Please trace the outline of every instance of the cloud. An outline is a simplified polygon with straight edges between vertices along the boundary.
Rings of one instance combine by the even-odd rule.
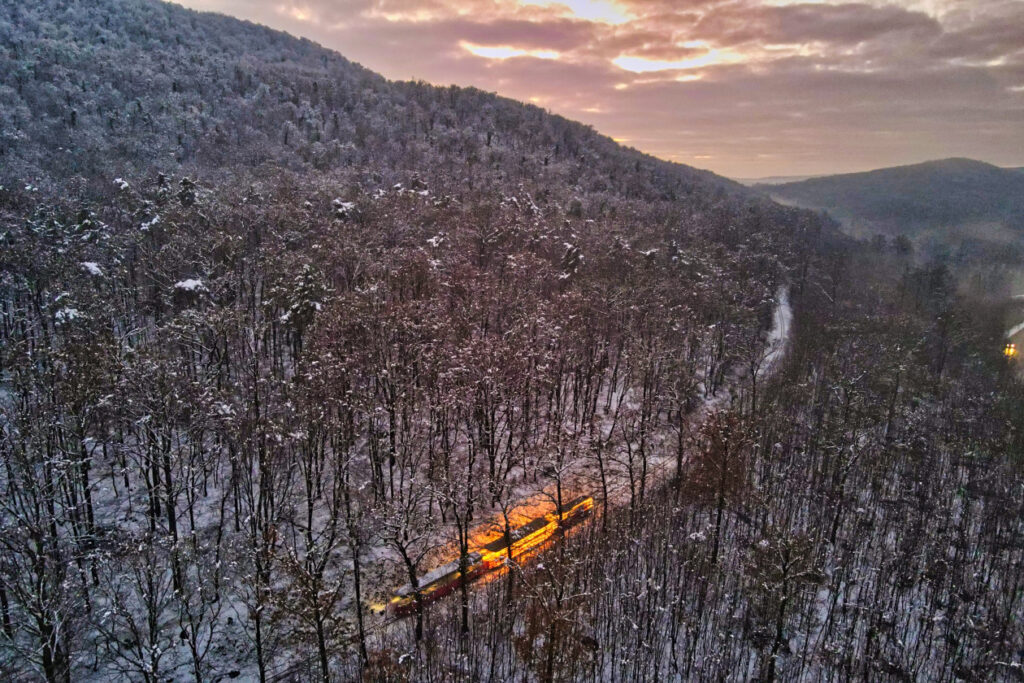
[[[560,58],[560,53],[553,50],[526,49],[521,47],[505,46],[487,46],[470,43],[462,40],[458,45],[468,52],[476,56],[491,59],[497,59],[501,60],[520,57],[526,57],[540,59],[556,59]]]
[[[545,106],[659,156],[737,176],[804,174],[845,171],[947,156],[969,156],[1007,165],[1024,165],[1024,3],[1017,0],[868,0],[838,3],[783,0],[304,0],[184,0],[192,8],[220,11],[309,37],[389,77],[471,85]]]
[[[629,12],[620,4],[610,0],[521,0],[521,4],[552,8],[556,8],[575,18],[596,22],[612,24],[621,24],[629,21],[631,17]]]
[[[935,42],[930,54],[936,58],[984,61],[990,61],[1002,58],[1022,59],[1021,52],[1024,48],[1024,2],[1006,6],[985,14],[981,17],[960,29],[943,33]]]
[[[703,36],[712,36],[719,41],[731,44],[751,42],[770,45],[816,42],[824,42],[834,46],[845,46],[877,39],[887,34],[913,32],[917,38],[937,35],[941,30],[940,23],[923,13],[894,6],[877,6],[861,3],[850,3],[841,5],[805,4],[779,6],[742,4],[734,4],[704,15],[694,29]]]
[[[625,70],[640,73],[663,71],[692,70],[717,66],[732,63],[741,63],[745,60],[743,55],[733,52],[720,50],[708,47],[702,50],[688,50],[683,58],[671,59],[653,59],[632,54],[628,55],[622,55],[612,60],[613,64]]]

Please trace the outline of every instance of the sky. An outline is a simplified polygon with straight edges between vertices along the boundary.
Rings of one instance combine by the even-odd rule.
[[[389,78],[473,86],[527,102],[587,124],[629,146],[657,156],[737,178],[842,173],[950,157],[968,157],[1004,166],[1024,166],[1024,0],[866,0],[862,2],[822,2],[783,0],[333,0],[177,0],[187,7],[224,13],[312,39]]]

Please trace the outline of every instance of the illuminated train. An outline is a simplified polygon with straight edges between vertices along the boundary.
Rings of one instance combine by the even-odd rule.
[[[451,593],[461,586],[464,580],[468,582],[503,565],[508,558],[516,559],[545,542],[560,528],[566,529],[575,525],[588,516],[594,505],[593,497],[581,496],[562,506],[561,522],[556,510],[535,519],[511,531],[508,537],[511,541],[511,553],[505,534],[468,555],[465,576],[460,573],[458,560],[443,565],[420,577],[418,581],[421,605],[438,600]],[[403,616],[415,613],[417,609],[416,590],[408,583],[398,590],[388,605],[388,611],[395,616]]]

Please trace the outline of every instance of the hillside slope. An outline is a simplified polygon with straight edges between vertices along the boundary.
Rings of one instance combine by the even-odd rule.
[[[585,126],[526,105],[474,89],[391,82],[312,42],[228,17],[197,12],[153,0],[96,0],[82,3],[0,1],[0,9],[0,182],[31,179],[37,186],[76,175],[87,179],[182,168],[249,170],[271,164],[302,171],[371,166],[385,184],[402,172],[427,172],[465,184],[495,184],[526,177],[551,184],[567,184],[583,191],[651,199],[684,197],[705,189],[744,194],[742,186],[710,173],[662,161],[622,147]]]

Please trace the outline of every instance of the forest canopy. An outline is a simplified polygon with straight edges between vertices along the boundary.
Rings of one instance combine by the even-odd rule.
[[[1019,672],[1022,613],[1021,391],[995,350],[991,312],[964,300],[949,269],[843,237],[820,215],[776,204],[722,178],[625,149],[583,125],[477,90],[388,81],[321,47],[262,27],[147,0],[0,2],[0,675],[15,680],[565,680],[722,678],[992,678]],[[398,589],[455,560],[464,573],[474,550],[540,512],[556,514],[576,495],[597,500],[591,519],[527,561],[510,559],[502,574],[403,620],[378,614]]]

